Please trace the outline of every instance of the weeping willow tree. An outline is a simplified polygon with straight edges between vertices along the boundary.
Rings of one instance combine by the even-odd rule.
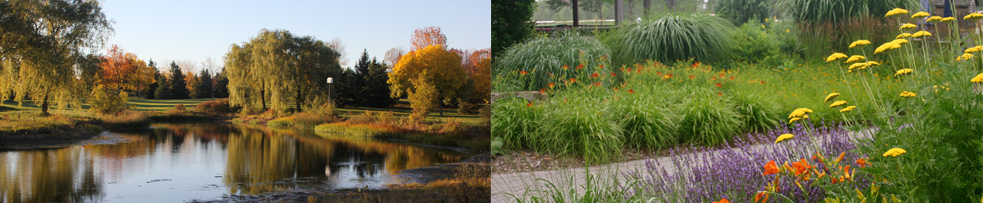
[[[55,103],[64,108],[71,104],[79,106],[88,86],[85,82],[90,82],[95,70],[97,61],[89,54],[102,45],[111,31],[110,22],[102,12],[99,3],[93,0],[67,0],[33,1],[7,0],[0,2],[0,58],[0,100],[14,99],[21,103],[26,99],[34,100],[41,108],[42,114],[48,114],[49,104]]]
[[[284,30],[276,30],[272,31],[264,29],[257,36],[242,44],[233,44],[226,56],[226,69],[229,80],[230,104],[253,107],[258,104],[263,109],[293,110],[302,111],[304,106],[315,106],[326,100],[328,92],[326,77],[337,77],[341,74],[342,70],[338,62],[339,53],[324,42],[309,36],[295,36]]]

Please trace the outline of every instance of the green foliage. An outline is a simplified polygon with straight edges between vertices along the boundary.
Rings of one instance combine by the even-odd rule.
[[[154,98],[157,99],[166,99],[173,98],[173,94],[171,82],[165,75],[160,75],[157,79],[158,86],[157,87]]]
[[[771,1],[767,0],[718,0],[716,6],[714,7],[717,15],[721,17],[729,20],[735,25],[740,25],[750,21],[761,23],[764,19],[769,17],[770,7]]]
[[[574,78],[582,81],[588,78],[593,73],[606,71],[597,68],[602,64],[606,64],[610,52],[598,41],[589,37],[581,36],[574,33],[565,33],[555,37],[537,39],[512,47],[497,60],[493,63],[492,76],[499,79],[495,79],[496,84],[492,88],[497,91],[513,91],[536,90],[547,88],[549,83],[558,79],[563,80]],[[527,75],[522,75],[520,71],[526,71]]]
[[[665,97],[660,98],[656,97],[644,96],[637,94],[631,94],[612,103],[612,115],[623,115],[617,121],[624,129],[625,145],[639,149],[659,149],[674,145],[679,142],[679,138],[676,133],[679,127],[677,123],[680,119],[680,115],[678,104],[675,104]],[[669,93],[666,91],[656,91],[663,92]]]
[[[762,24],[756,21],[750,21],[743,24],[731,35],[735,43],[734,49],[732,51],[732,57],[734,61],[756,62],[777,57],[780,52],[779,45],[780,41],[774,36],[774,32],[770,33],[768,29]]]
[[[741,115],[742,125],[745,129],[752,130],[765,130],[773,128],[782,122],[781,117],[784,112],[780,112],[781,108],[777,103],[777,99],[774,95],[762,93],[757,91],[741,89],[738,88],[731,92],[729,99],[734,102],[736,111]]]
[[[213,79],[214,83],[213,91],[214,91],[215,98],[225,98],[229,97],[229,91],[228,87],[229,81],[224,72],[220,72],[216,74],[215,75]]]
[[[364,106],[382,108],[395,104],[396,98],[391,97],[391,90],[387,82],[389,78],[386,65],[374,58],[370,60],[367,53],[364,51],[353,69],[346,69],[340,76],[340,78],[335,78],[336,87],[334,87],[336,94],[334,99],[340,106]]]
[[[90,105],[90,111],[93,111],[104,114],[115,114],[120,112],[126,109],[128,100],[127,94],[124,92],[120,92],[115,95],[116,91],[108,90],[101,85],[98,85],[91,93],[92,97],[89,101]]]
[[[617,159],[621,154],[624,144],[623,128],[613,121],[613,116],[610,112],[610,106],[600,98],[591,96],[593,92],[584,92],[574,91],[567,95],[563,95],[570,100],[551,100],[553,104],[543,110],[543,114],[539,123],[543,124],[539,130],[540,137],[533,139],[534,149],[541,151],[550,151],[560,155],[581,155],[588,163],[606,163]]]
[[[542,115],[543,108],[535,108],[527,107],[528,101],[518,98],[511,98],[496,101],[492,106],[491,115],[491,133],[493,137],[501,138],[502,145],[502,149],[509,150],[519,150],[525,148],[532,148],[532,141],[537,138],[537,133],[540,127],[539,120]]]
[[[170,65],[170,79],[167,81],[171,83],[168,85],[171,91],[170,96],[172,97],[161,97],[157,99],[186,99],[190,98],[189,93],[185,79],[184,74],[178,65],[173,61]]]
[[[413,85],[415,90],[410,90],[408,98],[410,101],[411,107],[413,111],[410,116],[410,120],[417,122],[423,121],[429,113],[439,105],[437,88],[424,76],[422,76],[415,81]],[[426,73],[422,74],[426,76]]]
[[[829,22],[840,23],[844,20],[856,17],[882,16],[890,10],[896,8],[917,8],[917,1],[911,0],[879,0],[875,1],[865,0],[782,0],[776,8],[787,8],[787,12],[797,21],[804,23],[816,23]]]
[[[631,24],[619,29],[612,40],[608,42],[613,54],[613,60],[615,67],[639,63],[643,63],[647,60],[653,60],[665,63],[673,63],[680,60],[692,59],[703,62],[715,62],[727,59],[727,55],[734,45],[731,35],[735,27],[723,18],[702,14],[667,14],[662,16]]]
[[[533,13],[535,9],[536,1],[532,0],[494,0],[491,2],[492,12],[492,19],[491,23],[492,33],[492,52],[496,58],[499,54],[513,45],[523,42],[533,34],[533,30],[534,24],[531,20]]]
[[[196,77],[199,79],[194,82],[194,87],[191,91],[191,98],[213,98],[213,83],[212,74],[207,69],[203,69]]]
[[[690,94],[685,101],[682,102],[681,109],[682,118],[679,122],[679,135],[682,136],[682,140],[686,142],[712,146],[725,142],[732,136],[738,133],[743,126],[742,115],[733,108],[736,104],[732,101],[721,98],[715,95],[710,91],[706,89],[697,87],[697,88],[687,90]]]

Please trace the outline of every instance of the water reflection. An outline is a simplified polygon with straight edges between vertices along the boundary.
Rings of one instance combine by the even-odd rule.
[[[117,133],[113,135],[128,139],[126,143],[78,146],[54,150],[0,152],[0,198],[5,202],[29,202],[130,201],[151,199],[157,201],[180,201],[194,199],[216,199],[225,194],[257,194],[294,189],[376,188],[408,181],[393,175],[402,170],[458,161],[463,158],[462,154],[447,151],[422,148],[402,144],[359,139],[316,137],[307,132],[292,130],[274,130],[269,128],[224,124],[205,123],[201,124],[157,124],[151,129]]]

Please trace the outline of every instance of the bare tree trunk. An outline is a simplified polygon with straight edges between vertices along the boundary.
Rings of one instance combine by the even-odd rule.
[[[261,87],[261,94],[262,110],[265,111],[267,110],[267,107],[265,99],[265,82],[262,82]]]
[[[44,94],[45,95],[42,101],[41,110],[42,111],[41,114],[43,116],[49,115],[48,111],[49,107],[48,100],[48,94],[46,90]]]
[[[614,14],[615,12],[615,17],[616,25],[620,26],[622,24],[623,18],[623,5],[622,0],[615,0],[615,9]]]
[[[296,102],[295,101],[296,107],[296,111],[298,112],[302,112],[301,105],[301,99],[302,97],[301,90],[298,89],[297,91]]]
[[[579,12],[578,0],[571,0],[572,13],[573,17],[573,25],[575,28],[579,26],[579,22],[578,15]]]

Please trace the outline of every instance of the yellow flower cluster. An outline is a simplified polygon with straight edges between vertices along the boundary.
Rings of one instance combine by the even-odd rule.
[[[786,133],[787,134],[783,134],[778,137],[775,142],[777,144],[778,142],[793,138],[794,136],[794,135]]]
[[[790,119],[789,122],[790,124],[794,122],[799,120],[808,118],[808,113],[812,113],[814,111],[813,110],[806,108],[798,108],[793,111],[788,117]]]
[[[858,107],[854,106],[849,106],[847,107],[846,107],[840,110],[841,113],[844,113],[849,112],[856,109]]]
[[[895,77],[897,77],[901,75],[907,74],[912,72],[914,70],[907,68],[899,70],[898,70],[894,76]]]
[[[983,14],[977,13],[971,13],[967,15],[962,19],[967,20],[974,20],[983,19]]]
[[[940,88],[947,91],[951,89],[950,88],[945,86],[933,85],[934,92],[938,92],[938,91]],[[947,84],[948,86],[948,83]]]
[[[847,103],[846,101],[840,100],[841,101],[836,101],[831,104],[830,107],[830,108],[834,108],[839,106],[846,105]]]
[[[898,15],[908,14],[909,13],[907,10],[899,8],[896,8],[889,11],[885,14],[885,17],[890,17]]]
[[[953,17],[945,17],[941,19],[941,22],[948,22],[953,21],[956,19]]]
[[[912,29],[917,28],[917,26],[913,24],[909,23],[904,23],[906,24],[902,24],[900,28],[899,29],[899,30]]]
[[[981,73],[979,74],[973,78],[971,80],[972,83],[983,83],[983,73]]]
[[[901,45],[909,43],[909,41],[905,39],[896,39],[891,41],[893,42],[891,43],[895,43]]]
[[[887,157],[889,156],[894,157],[898,156],[907,152],[906,150],[899,148],[893,148],[891,149],[890,149],[883,154],[883,157]]]
[[[844,58],[848,57],[845,54],[841,53],[834,53],[830,55],[830,56],[826,58],[826,62],[830,62]]]
[[[850,56],[845,62],[846,63],[852,63],[867,59],[864,56],[860,55],[852,55],[854,56]]]
[[[874,54],[877,54],[882,52],[891,50],[895,49],[900,48],[900,44],[896,43],[892,41],[893,42],[888,42],[883,44],[877,48],[875,50]],[[914,33],[913,36],[914,38]]]
[[[928,37],[932,36],[932,34],[926,31],[918,31],[911,35],[912,38]]]
[[[859,40],[852,42],[849,47],[850,48],[854,48],[858,46],[863,46],[871,44],[871,42],[867,40]]]
[[[908,38],[911,37],[911,34],[909,33],[902,33],[898,35],[897,34],[896,39]]]
[[[926,21],[929,22],[934,22],[941,21],[942,19],[942,17],[938,16],[933,16],[929,17]]]
[[[922,18],[930,16],[929,15],[929,13],[922,11],[916,13],[911,16],[912,19],[918,18]]]
[[[973,46],[975,47],[966,48],[968,49],[964,50],[964,53],[973,53],[983,51],[983,46]]]
[[[831,93],[824,99],[824,103],[826,103],[834,99],[839,97],[840,95],[841,94],[837,93],[833,92],[835,93]]]
[[[899,95],[904,98],[908,98],[917,96],[917,94],[912,92],[904,91]]]
[[[852,73],[853,71],[857,70],[861,70],[866,68],[867,64],[868,63],[854,63],[849,66],[849,68],[848,72]]]
[[[955,59],[957,61],[964,60],[962,61],[967,61],[973,57],[974,55],[970,53],[965,53]]]

